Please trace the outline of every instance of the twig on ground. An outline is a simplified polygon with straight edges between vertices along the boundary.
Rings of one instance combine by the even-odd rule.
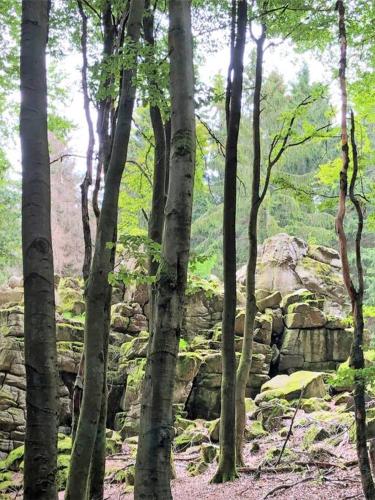
[[[279,455],[278,459],[275,466],[279,465],[284,452],[289,439],[292,433],[292,432],[294,421],[300,407],[304,392],[305,387],[303,387],[294,413],[290,423],[289,429],[282,448]]]

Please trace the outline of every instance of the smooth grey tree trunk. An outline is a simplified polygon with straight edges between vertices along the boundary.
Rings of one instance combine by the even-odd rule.
[[[135,83],[137,55],[137,44],[139,39],[144,7],[144,0],[131,0],[126,37],[132,41],[134,60],[132,67],[124,70],[122,77],[122,87],[116,127],[110,160],[105,180],[105,189],[98,227],[94,257],[87,286],[85,330],[85,359],[84,390],[81,411],[75,441],[73,446],[70,469],[65,498],[77,500],[85,499],[87,494],[89,472],[97,435],[102,406],[103,386],[105,382],[106,356],[105,338],[109,328],[111,287],[108,282],[108,275],[113,269],[113,248],[116,238],[118,202],[121,180],[126,160],[136,91]],[[112,243],[112,249],[107,245]]]
[[[170,486],[171,472],[171,446],[174,435],[173,430],[172,403],[175,373],[182,323],[190,246],[191,219],[195,164],[195,130],[193,53],[191,27],[191,2],[187,0],[169,0],[169,13],[170,87],[172,112],[171,113],[171,148],[168,197],[165,209],[165,220],[161,263],[159,269],[156,289],[155,310],[155,324],[150,342],[142,400],[139,441],[136,462],[135,499],[154,499],[167,500],[172,498]]]
[[[49,3],[44,0],[22,0],[21,58],[20,63],[21,95],[20,132],[22,156],[22,239],[25,309],[24,313],[25,325],[26,408],[26,428],[24,470],[24,499],[55,499],[57,495],[55,482],[57,453],[57,388],[54,281],[53,257],[51,236],[50,163],[48,147],[47,119],[46,47],[48,40],[49,12]]]

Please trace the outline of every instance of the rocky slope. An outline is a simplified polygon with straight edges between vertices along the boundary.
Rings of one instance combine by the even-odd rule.
[[[332,370],[348,357],[352,334],[346,317],[347,309],[341,282],[338,256],[335,251],[324,247],[309,246],[300,240],[286,235],[280,235],[266,241],[260,254],[257,297],[258,311],[254,334],[254,351],[248,386],[248,396],[255,397],[271,376],[301,370]],[[187,297],[184,337],[181,342],[177,368],[174,399],[176,415],[184,418],[212,420],[218,418],[220,410],[222,289],[218,283],[209,294],[200,289]],[[116,289],[112,309],[109,361],[109,402],[108,427],[119,431],[123,439],[137,434],[140,402],[140,391],[144,370],[148,332],[148,305],[147,290],[142,286],[126,290]],[[4,455],[23,443],[25,427],[25,372],[23,362],[23,325],[22,288],[19,280],[12,279],[8,288],[0,292],[0,453]],[[70,432],[71,418],[70,399],[82,351],[84,305],[82,295],[82,284],[79,279],[65,278],[56,281],[57,310],[57,337],[59,384],[59,415],[60,431],[65,434]],[[241,350],[243,324],[243,272],[238,270],[238,311],[235,328],[237,353]]]

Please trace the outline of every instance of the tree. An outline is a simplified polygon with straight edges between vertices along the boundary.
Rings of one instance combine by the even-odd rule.
[[[266,36],[266,28],[263,23],[259,38],[253,38],[256,44],[256,61],[255,80],[253,100],[253,155],[252,178],[251,205],[248,230],[249,248],[246,277],[246,295],[245,318],[242,349],[240,361],[237,371],[236,388],[236,457],[238,464],[243,465],[242,451],[243,439],[246,421],[245,400],[246,386],[248,381],[252,358],[254,321],[257,311],[255,296],[255,277],[257,261],[258,232],[257,230],[259,209],[268,187],[266,185],[264,193],[260,193],[261,168],[262,164],[260,120],[261,110],[261,96],[263,77],[263,66],[264,44]]]
[[[166,500],[172,498],[170,486],[171,472],[171,446],[173,438],[172,400],[176,365],[181,331],[190,246],[190,235],[195,162],[195,131],[193,53],[191,27],[191,2],[186,0],[169,0],[170,91],[171,99],[171,147],[168,197],[165,209],[165,221],[160,265],[157,278],[153,329],[150,336],[145,378],[141,408],[140,429],[136,463],[135,498],[154,498]]]
[[[49,16],[49,3],[44,0],[22,0],[22,23],[20,68],[21,90],[20,132],[22,155],[22,241],[25,309],[24,314],[26,384],[27,388],[26,407],[27,414],[24,465],[24,498],[29,499],[56,499],[57,441],[57,385],[55,319],[54,276],[51,227],[50,172],[47,127],[46,49],[48,38]]]
[[[356,182],[358,174],[358,156],[355,138],[355,123],[353,111],[351,115],[351,140],[353,163],[353,172],[349,187],[349,197],[356,210],[358,222],[355,245],[356,261],[356,267],[358,283],[357,288],[352,280],[348,256],[347,241],[344,226],[346,207],[346,200],[348,193],[349,146],[347,126],[347,117],[348,105],[346,77],[347,59],[347,46],[345,12],[344,2],[340,0],[336,4],[338,15],[340,47],[340,61],[339,74],[341,97],[341,127],[342,167],[340,173],[339,205],[336,220],[336,230],[339,240],[342,269],[344,283],[351,301],[354,325],[354,336],[349,365],[357,371],[354,378],[354,393],[357,451],[363,491],[366,499],[375,499],[375,488],[372,476],[367,446],[365,391],[366,386],[365,379],[359,370],[363,370],[365,366],[363,350],[363,333],[364,329],[363,310],[364,280],[361,252],[361,242],[364,219],[361,204],[355,192]]]
[[[227,134],[225,164],[224,197],[223,240],[224,300],[222,331],[222,367],[220,434],[220,456],[218,469],[212,481],[219,483],[233,480],[237,477],[236,468],[235,429],[236,359],[235,355],[234,328],[236,309],[236,208],[237,154],[239,131],[241,116],[241,106],[243,79],[243,59],[246,40],[247,14],[247,2],[242,0],[232,2],[231,58],[228,73],[226,106]]]
[[[135,82],[139,39],[144,7],[144,0],[132,0],[129,9],[124,46],[127,51],[128,63],[121,74],[121,93],[109,164],[106,174],[104,195],[97,232],[95,250],[88,282],[86,295],[84,388],[82,404],[76,435],[72,451],[70,471],[66,491],[66,499],[83,499],[88,493],[90,498],[100,498],[103,494],[106,406],[106,376],[111,298],[111,287],[108,280],[108,274],[114,270],[114,252],[117,236],[117,220],[118,202],[121,180],[126,160],[136,91]]]

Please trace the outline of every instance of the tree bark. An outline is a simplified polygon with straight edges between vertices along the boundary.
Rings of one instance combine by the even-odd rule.
[[[258,227],[258,214],[261,202],[260,192],[261,154],[260,118],[261,110],[261,94],[263,75],[263,61],[265,34],[265,26],[262,26],[262,32],[259,38],[255,39],[256,43],[256,63],[255,82],[253,100],[253,157],[252,180],[251,207],[249,217],[248,235],[249,243],[249,251],[246,278],[246,296],[245,319],[241,357],[237,371],[236,388],[236,457],[238,465],[243,465],[242,449],[246,418],[245,404],[246,388],[248,382],[252,359],[253,349],[253,337],[254,323],[257,310],[255,295],[255,277],[257,261]]]
[[[111,297],[111,288],[108,282],[108,275],[113,269],[113,248],[115,244],[119,191],[127,154],[136,90],[134,84],[136,72],[137,49],[144,8],[144,0],[132,0],[128,20],[126,38],[131,40],[134,59],[132,67],[124,70],[122,77],[122,88],[117,121],[111,156],[105,180],[105,188],[96,241],[95,251],[87,287],[85,330],[85,381],[81,412],[75,441],[73,446],[70,469],[65,498],[81,500],[86,497],[90,464],[95,444],[102,405],[103,387],[105,382],[106,354],[105,340],[109,325]],[[108,248],[108,243],[112,243],[112,248]]]
[[[85,115],[89,137],[86,155],[86,171],[84,179],[81,185],[81,203],[82,221],[84,241],[84,259],[82,271],[85,284],[89,276],[92,257],[92,241],[90,223],[88,196],[90,187],[92,183],[93,157],[95,141],[93,122],[91,117],[89,91],[88,90],[88,68],[87,45],[87,15],[85,14],[81,0],[77,0],[78,8],[81,19],[81,31],[82,69],[81,68],[82,80],[82,86]]]
[[[347,124],[347,94],[346,73],[347,59],[346,54],[347,48],[345,12],[344,2],[338,0],[336,7],[339,17],[340,56],[340,68],[339,72],[341,96],[341,132],[342,154],[342,167],[340,173],[340,182],[339,205],[336,221],[336,229],[339,237],[342,266],[343,278],[352,306],[354,325],[354,335],[350,359],[350,367],[356,370],[361,370],[365,367],[363,351],[363,333],[364,329],[363,310],[364,278],[361,254],[361,243],[364,219],[361,205],[355,194],[355,189],[358,172],[358,157],[355,139],[355,123],[353,111],[351,114],[351,140],[353,160],[353,172],[349,189],[349,197],[356,210],[358,220],[355,247],[358,284],[356,289],[351,277],[347,249],[347,242],[344,227],[344,222],[348,189],[349,152]],[[356,445],[363,492],[366,499],[371,500],[375,498],[375,488],[372,476],[367,444],[365,396],[366,384],[365,377],[358,371],[354,378],[354,393],[356,432]]]
[[[234,337],[234,328],[236,308],[236,203],[237,157],[238,140],[241,114],[241,107],[243,76],[243,58],[246,39],[247,13],[247,2],[243,0],[233,2],[232,17],[237,14],[235,42],[231,54],[227,94],[229,101],[227,105],[227,133],[225,167],[224,196],[223,242],[224,305],[222,327],[222,368],[220,432],[220,455],[218,469],[211,482],[220,483],[233,480],[237,477],[236,466],[236,434],[235,427],[236,421],[235,412],[236,390],[236,363]]]
[[[25,309],[24,313],[25,327],[26,405],[27,418],[26,425],[24,469],[24,499],[57,499],[55,478],[57,467],[57,380],[56,357],[54,278],[50,209],[50,174],[47,127],[46,47],[48,39],[49,13],[49,3],[44,0],[22,0],[21,58],[20,63],[21,97],[20,132],[22,155],[22,238]]]
[[[191,2],[186,0],[169,0],[170,91],[172,111],[171,116],[171,149],[169,189],[165,213],[165,220],[161,262],[159,269],[156,290],[154,331],[150,342],[141,408],[140,430],[136,464],[135,491],[135,499],[154,499],[167,500],[172,498],[170,486],[171,472],[171,447],[173,436],[172,402],[175,373],[181,331],[190,245],[191,219],[195,164],[195,128],[193,55],[191,25]]]
[[[154,55],[150,54],[149,61],[149,66],[148,83],[150,95],[150,117],[155,141],[153,183],[151,210],[148,225],[148,235],[149,239],[161,245],[163,233],[165,200],[166,202],[165,192],[166,172],[167,168],[166,145],[166,137],[161,110],[152,94],[156,92],[160,92],[160,98],[162,98],[162,91],[158,87],[158,77]],[[153,51],[155,42],[154,37],[154,15],[150,5],[150,0],[146,0],[145,5],[145,14],[143,23],[144,29],[144,39]],[[155,285],[151,284],[149,288],[150,318],[149,316],[149,329],[152,330],[156,290]],[[149,258],[149,277],[155,277],[160,264],[151,255]]]
[[[102,173],[107,171],[109,162],[112,142],[110,131],[110,117],[113,104],[113,99],[107,94],[98,104],[97,131],[99,142],[99,149],[95,180],[92,198],[93,211],[98,225],[100,213],[99,200],[98,202]],[[115,37],[115,28],[112,19],[112,10],[110,0],[106,0],[103,4],[102,13],[102,21],[104,38],[103,45],[103,50],[102,65],[106,64],[109,57],[113,56]],[[106,92],[111,84],[111,79],[108,75],[104,81],[103,87]]]

